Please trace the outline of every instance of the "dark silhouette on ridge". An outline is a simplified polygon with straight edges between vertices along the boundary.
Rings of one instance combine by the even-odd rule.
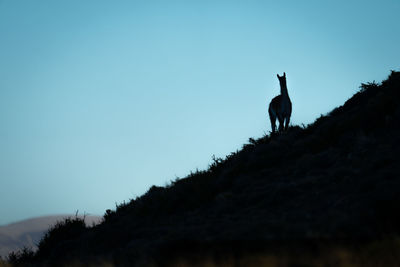
[[[272,133],[275,133],[276,127],[276,118],[279,122],[279,131],[282,132],[283,130],[287,131],[292,111],[292,104],[288,94],[286,80],[286,76],[285,71],[282,77],[278,75],[280,74],[277,74],[280,84],[280,88],[281,94],[273,98],[270,103],[268,111],[271,123]]]
[[[53,227],[39,245],[39,249],[35,254],[25,251],[12,257],[13,262],[25,266],[64,266],[77,262],[83,264],[78,266],[94,266],[98,263],[108,263],[112,266],[177,266],[181,259],[189,264],[179,266],[228,266],[343,266],[398,266],[400,251],[399,237],[400,233],[400,105],[400,72],[392,71],[388,79],[379,84],[375,83],[361,84],[361,90],[344,103],[308,126],[290,126],[283,135],[266,135],[258,139],[250,138],[240,151],[233,152],[224,159],[215,158],[207,170],[190,173],[187,177],[173,181],[165,187],[153,186],[143,195],[119,205],[113,210],[107,210],[102,223],[93,227],[87,227],[80,221],[68,220]],[[259,261],[241,261],[247,255],[270,255],[276,264],[263,264]]]

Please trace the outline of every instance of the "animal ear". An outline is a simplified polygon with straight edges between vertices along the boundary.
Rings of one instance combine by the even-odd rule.
[[[285,71],[283,77],[286,77]]]
[[[278,80],[280,78],[279,74],[277,74]]]

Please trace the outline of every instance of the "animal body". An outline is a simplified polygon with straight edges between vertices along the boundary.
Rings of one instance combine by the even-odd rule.
[[[284,71],[283,77],[277,74],[278,80],[279,78],[281,94],[277,96],[272,99],[269,105],[269,109],[268,110],[271,123],[272,133],[275,133],[276,127],[276,118],[279,122],[279,132],[281,132],[288,129],[289,124],[292,111],[292,104],[287,91],[286,75]]]

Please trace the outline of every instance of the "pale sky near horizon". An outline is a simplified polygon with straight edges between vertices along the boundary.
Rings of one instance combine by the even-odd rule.
[[[144,193],[152,184],[164,185],[177,177],[184,177],[191,171],[207,168],[213,154],[222,157],[240,148],[250,137],[257,138],[271,130],[266,107],[273,96],[279,94],[279,83],[276,74],[286,72],[289,94],[293,103],[292,124],[307,124],[341,104],[355,93],[362,82],[381,81],[393,70],[399,70],[400,15],[400,1],[293,1],[105,1],[0,0],[0,203],[0,225],[35,216],[83,212],[102,216],[105,210]]]

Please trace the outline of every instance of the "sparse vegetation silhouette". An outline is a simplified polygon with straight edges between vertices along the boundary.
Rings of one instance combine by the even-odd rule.
[[[15,257],[14,262],[48,266],[79,262],[83,264],[105,262],[118,266],[191,266],[195,265],[258,266],[338,266],[342,265],[361,266],[394,266],[400,262],[400,218],[398,211],[400,207],[400,112],[400,72],[392,71],[388,79],[379,84],[374,82],[361,85],[361,89],[343,105],[324,115],[308,126],[288,126],[285,135],[266,135],[258,139],[250,138],[248,143],[240,150],[228,155],[225,159],[215,158],[207,170],[195,172],[164,187],[152,186],[145,194],[106,212],[102,224],[88,228],[79,222],[67,221],[50,229],[37,253],[32,254],[26,253],[27,257]]]

